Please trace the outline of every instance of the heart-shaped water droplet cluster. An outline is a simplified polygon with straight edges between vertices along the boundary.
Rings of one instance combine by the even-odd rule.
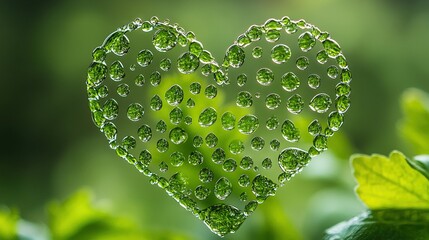
[[[351,73],[338,43],[332,39],[329,34],[302,20],[294,21],[287,18],[267,20],[263,25],[253,25],[227,49],[223,62],[217,63],[211,53],[205,49],[192,32],[187,32],[178,25],[160,21],[154,16],[148,21],[136,20],[112,33],[93,53],[93,61],[88,70],[87,89],[90,109],[94,123],[104,133],[111,147],[120,156],[150,179],[150,183],[162,188],[181,205],[203,221],[215,233],[221,236],[234,232],[253,211],[270,196],[274,196],[278,188],[306,166],[312,157],[327,149],[327,140],[343,125],[344,115],[350,105],[350,89]]]

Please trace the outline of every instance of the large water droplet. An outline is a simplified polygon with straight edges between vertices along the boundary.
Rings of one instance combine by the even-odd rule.
[[[253,101],[252,96],[249,92],[245,91],[242,91],[238,93],[236,101],[237,106],[242,107],[249,107],[253,105]]]
[[[291,52],[290,48],[286,45],[282,44],[278,44],[271,49],[271,58],[274,63],[279,64],[287,62],[290,58],[291,56]]]
[[[304,56],[300,56],[302,57],[297,58],[296,63],[297,68],[300,70],[304,70],[308,67],[310,63],[308,58]]]
[[[240,47],[236,45],[233,45],[228,48],[225,58],[227,58],[224,60],[228,61],[229,65],[233,67],[234,68],[239,68],[244,62],[245,58],[245,54],[244,50]]]
[[[308,132],[312,135],[317,135],[321,133],[322,129],[322,127],[320,123],[316,118],[315,120],[314,120],[309,124],[308,128]]]
[[[261,57],[263,53],[263,49],[259,46],[257,46],[253,48],[252,51],[252,56],[255,58],[259,58]]]
[[[287,72],[289,73],[285,73],[281,78],[281,84],[283,88],[284,89],[289,92],[295,91],[300,85],[300,81],[298,77],[292,72]]]
[[[159,29],[153,36],[152,43],[157,50],[161,52],[165,52],[172,49],[177,43],[177,38],[175,34],[172,30],[164,29]]]
[[[271,43],[278,41],[280,37],[281,34],[279,30],[268,30],[266,33],[265,37],[267,42],[273,42]]]
[[[202,137],[197,135],[197,137],[196,135],[193,139],[193,145],[196,149],[197,148],[201,147],[203,143],[203,139]]]
[[[264,148],[265,142],[263,138],[258,136],[256,137],[254,137],[251,141],[251,146],[253,150],[258,151],[262,150]]]
[[[118,133],[116,126],[111,122],[106,122],[102,127],[101,129],[107,139],[107,140],[112,141],[116,140],[117,136],[117,131]]]
[[[141,163],[145,166],[148,166],[150,163],[152,159],[152,157],[151,153],[147,150],[146,149],[142,151],[141,152],[139,156],[139,159]]]
[[[171,165],[175,167],[179,167],[182,166],[185,160],[185,157],[183,153],[179,152],[173,152],[170,156],[170,161]]]
[[[281,127],[281,131],[282,135],[287,141],[292,142],[297,142],[300,138],[300,133],[298,128],[296,128],[292,121],[288,120],[285,120]]]
[[[232,192],[232,183],[225,177],[221,177],[216,183],[214,189],[214,193],[217,198],[221,200],[225,200]]]
[[[195,192],[195,197],[200,200],[205,200],[210,194],[210,189],[207,188],[203,186],[200,185],[196,187]]]
[[[291,147],[291,148],[284,149],[281,153],[278,158],[280,168],[285,172],[293,172],[297,171],[302,167],[306,165],[310,160],[310,158],[307,152],[303,150],[296,148]]]
[[[180,123],[183,119],[183,115],[184,115],[181,109],[177,107],[176,107],[170,112],[169,116],[170,120],[171,123],[176,125]]]
[[[226,155],[225,151],[221,148],[217,148],[212,154],[211,158],[214,163],[218,164],[222,164],[224,162]]]
[[[305,32],[299,36],[298,39],[298,44],[300,48],[303,52],[307,52],[311,50],[315,45],[316,44],[316,40],[313,35],[309,32]]]
[[[135,85],[139,87],[143,86],[145,82],[145,78],[143,74],[139,74],[135,79],[134,84],[135,82]]]
[[[218,143],[218,139],[214,133],[210,133],[206,136],[205,141],[206,145],[210,148],[214,148]]]
[[[315,74],[310,74],[308,77],[308,86],[313,89],[317,89],[320,85],[321,79],[319,75]]]
[[[343,96],[339,96],[336,100],[336,107],[339,113],[345,113],[348,109],[350,107],[351,101],[350,103],[350,98],[348,96],[342,95]]]
[[[324,135],[320,134],[315,137],[313,141],[313,146],[319,151],[323,151],[327,149],[327,143],[328,137]]]
[[[193,165],[194,166],[199,165],[203,163],[204,157],[202,153],[196,150],[193,150],[189,155],[188,160],[189,164]]]
[[[234,172],[236,170],[237,166],[237,164],[235,160],[230,158],[226,160],[225,160],[222,166],[222,169],[227,172]]]
[[[298,114],[303,110],[304,104],[303,98],[298,94],[294,94],[288,99],[286,105],[289,112],[294,114]]]
[[[216,122],[217,118],[217,114],[215,109],[210,107],[205,109],[204,109],[199,116],[199,118],[198,120],[200,125],[204,127],[207,127],[212,125]]]
[[[143,106],[138,103],[132,103],[128,106],[127,111],[127,117],[132,121],[138,121],[142,118],[144,114],[144,110]]]
[[[230,112],[226,112],[222,115],[221,120],[221,121],[223,129],[227,130],[231,130],[235,128],[235,125],[236,119],[235,115]]]
[[[334,58],[338,56],[341,52],[341,49],[337,42],[331,39],[326,39],[326,40],[322,42],[325,50],[329,57]]]
[[[107,37],[103,45],[109,51],[110,51],[119,56],[121,56],[125,55],[128,51],[130,47],[130,42],[126,35],[122,31],[118,31],[111,34],[111,35]]]
[[[154,71],[149,77],[150,82],[152,86],[156,87],[157,86],[161,83],[161,75],[158,71]]]
[[[332,112],[331,112],[328,117],[328,127],[333,131],[338,131],[342,125],[344,121],[344,116],[340,113],[336,111]]]
[[[262,31],[261,27],[256,25],[251,25],[253,26],[250,26],[246,33],[246,34],[250,39],[252,41],[256,41],[260,40],[260,39],[262,35]]]
[[[338,77],[339,73],[338,67],[337,67],[334,65],[330,66],[327,69],[327,75],[332,79],[336,79]]]
[[[169,144],[167,140],[163,138],[162,138],[158,140],[156,146],[157,150],[162,153],[167,151],[169,147]]]
[[[262,175],[258,175],[253,179],[252,184],[252,191],[255,195],[256,197],[261,199],[264,200],[269,196],[274,196],[276,192],[278,185],[268,178]]]
[[[239,131],[244,134],[251,134],[255,132],[258,129],[259,125],[259,121],[257,117],[249,114],[242,117],[238,122],[238,126],[237,126]]]
[[[200,93],[201,89],[201,85],[197,82],[194,82],[190,84],[190,92],[195,95]]]
[[[161,60],[160,63],[160,69],[164,71],[167,71],[171,69],[171,64],[172,64],[170,59],[169,58],[165,58]]]
[[[242,141],[238,140],[232,140],[229,145],[228,148],[229,146],[229,151],[233,154],[238,154],[242,153],[245,149],[244,143]]]
[[[324,93],[320,93],[313,97],[309,105],[312,110],[318,113],[323,113],[327,111],[330,107],[332,103],[330,96]]]
[[[281,103],[281,99],[280,95],[273,93],[272,93],[268,95],[265,100],[265,104],[268,109],[275,109],[279,107]]]
[[[244,174],[240,175],[240,176],[238,180],[238,183],[240,187],[246,187],[250,185],[250,179],[248,175]]]
[[[207,86],[204,93],[207,98],[212,99],[216,97],[217,95],[217,88],[213,85],[211,84]]]
[[[180,144],[186,141],[188,137],[188,135],[185,130],[179,127],[175,127],[177,128],[174,128],[170,131],[169,136],[170,140],[175,144]]]
[[[276,139],[274,139],[270,141],[270,147],[272,151],[278,151],[280,147],[280,141]]]
[[[148,142],[152,137],[152,131],[149,125],[144,124],[139,128],[137,132],[139,139],[143,142]]]
[[[203,45],[198,41],[195,40],[193,41],[189,44],[189,52],[195,55],[196,56],[200,56],[203,51]]]
[[[111,65],[109,69],[109,74],[111,79],[115,81],[121,81],[125,76],[125,72],[124,67],[121,61],[117,60],[116,59]]]
[[[229,233],[234,233],[240,226],[244,221],[246,219],[246,215],[234,206],[223,204],[216,204],[218,205],[213,205],[201,211],[200,217],[213,233],[217,234],[218,236],[222,237]],[[216,189],[215,194],[216,196]]]
[[[199,175],[199,180],[204,183],[209,183],[213,180],[214,174],[212,170],[211,172],[211,170],[207,168],[204,168],[200,170]]]
[[[266,68],[262,68],[258,70],[256,74],[256,79],[260,85],[267,86],[269,85],[273,82],[274,78],[274,74],[271,70],[271,69]]]
[[[177,61],[177,67],[180,72],[184,74],[186,74],[193,73],[199,66],[199,58],[195,55],[189,52],[186,52],[180,56]]]
[[[166,101],[172,106],[176,106],[180,104],[183,100],[184,96],[184,93],[182,89],[179,85],[175,84],[166,91],[165,96]]]
[[[104,104],[102,110],[103,113],[103,117],[108,120],[112,120],[116,119],[119,113],[119,106],[116,100],[114,99],[108,99]]]
[[[244,170],[250,170],[253,166],[253,161],[251,157],[247,156],[246,156],[242,158],[240,162],[240,167]]]
[[[162,109],[163,104],[161,98],[157,95],[155,95],[151,98],[150,103],[150,108],[154,111],[158,111]]]
[[[273,117],[268,118],[266,122],[266,126],[268,130],[275,130],[279,125],[279,121],[277,117],[275,116],[271,116]]]
[[[146,67],[151,64],[151,63],[153,60],[153,54],[150,50],[146,49],[144,49],[139,52],[137,56],[137,62],[140,66],[145,67]]]
[[[262,167],[267,170],[270,169],[271,169],[272,165],[272,160],[269,158],[265,158],[262,162]]]
[[[156,125],[156,131],[161,132],[159,133],[163,133],[167,130],[167,126],[166,123],[162,120],[160,120]]]
[[[87,77],[88,79],[88,83],[90,83],[94,85],[95,86],[97,86],[101,84],[107,76],[108,71],[107,66],[102,63],[93,62],[88,69]]]

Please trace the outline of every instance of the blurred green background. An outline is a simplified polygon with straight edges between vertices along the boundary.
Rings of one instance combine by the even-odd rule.
[[[348,157],[354,152],[387,154],[396,148],[407,154],[413,154],[398,136],[396,126],[401,114],[399,99],[405,88],[414,87],[429,91],[428,47],[429,39],[429,2],[421,0],[400,1],[379,0],[342,1],[338,0],[312,1],[249,0],[245,1],[102,1],[65,0],[61,1],[0,1],[1,51],[1,132],[3,137],[0,155],[0,205],[18,209],[22,218],[42,228],[47,221],[46,204],[55,199],[64,199],[83,187],[93,192],[99,204],[114,215],[129,219],[145,232],[170,232],[185,239],[219,239],[197,219],[182,208],[161,189],[151,186],[146,178],[119,159],[109,148],[104,137],[92,123],[86,97],[85,81],[92,50],[101,43],[108,34],[137,17],[146,20],[155,15],[162,19],[167,18],[194,32],[199,40],[219,60],[235,38],[253,24],[262,24],[268,18],[280,18],[285,15],[295,19],[302,18],[328,32],[342,47],[353,74],[352,106],[348,113],[342,131],[345,135],[334,143],[339,146],[322,154],[306,169],[278,192],[277,196],[258,208],[255,214],[246,221],[238,232],[226,239],[281,239],[282,233],[300,239],[319,239],[325,229],[360,212],[363,208],[354,195]]]

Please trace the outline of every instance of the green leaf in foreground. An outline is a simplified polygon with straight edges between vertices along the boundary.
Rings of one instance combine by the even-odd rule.
[[[422,174],[429,180],[429,155],[418,155],[411,159],[406,158],[408,162],[411,166]]]
[[[429,153],[429,146],[428,142],[429,136],[429,95],[421,90],[415,89],[407,89],[403,94],[401,101],[402,109],[404,116],[399,125],[399,129],[400,133],[404,138],[407,143],[411,145],[416,154],[425,154]]]
[[[368,211],[347,221],[338,224],[327,230],[324,240],[337,240],[341,239],[352,240],[374,240],[378,239],[401,240],[424,240],[429,239],[429,211],[405,209],[401,210],[389,209],[391,210],[378,210]]]
[[[398,151],[394,151],[387,157],[375,154],[371,156],[365,155],[355,155],[351,158],[354,171],[354,175],[358,183],[356,191],[360,198],[368,208],[373,209],[429,209],[429,182],[427,178],[418,171],[410,167],[405,156]]]
[[[19,218],[18,212],[16,211],[5,208],[0,208],[0,239],[8,240],[17,239],[17,225]]]

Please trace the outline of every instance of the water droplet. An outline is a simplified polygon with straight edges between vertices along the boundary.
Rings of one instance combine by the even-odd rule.
[[[204,50],[199,57],[201,62],[205,64],[206,64],[210,63],[214,61],[214,59],[210,52],[209,52],[206,50]],[[209,65],[205,65],[209,67],[211,66]]]
[[[149,78],[151,85],[155,87],[159,85],[161,82],[161,74],[157,71],[156,71],[152,73]]]
[[[254,48],[253,48],[252,52],[252,56],[255,58],[260,58],[262,55],[263,51],[261,47],[257,46]]]
[[[283,150],[280,154],[278,158],[279,165],[282,171],[287,172],[294,172],[298,171],[301,167],[305,166],[310,160],[311,159],[306,151],[296,148],[290,147],[292,148],[287,148]]]
[[[236,105],[240,107],[249,107],[253,105],[252,95],[248,92],[246,91],[242,91],[238,93],[236,101]]]
[[[329,57],[334,58],[338,56],[341,52],[341,49],[337,42],[331,39],[327,39],[322,42],[325,50]]]
[[[207,127],[212,125],[216,122],[217,118],[217,114],[215,109],[210,107],[205,109],[204,109],[199,116],[199,118],[198,120],[200,125],[204,127]]]
[[[87,75],[88,83],[93,85],[96,86],[100,85],[104,80],[107,76],[108,71],[107,66],[102,63],[93,62],[90,66],[89,66]]]
[[[280,141],[276,140],[278,139],[274,139],[270,141],[270,146],[271,150],[276,151],[278,151],[280,147]]]
[[[271,70],[271,69],[266,68],[262,68],[258,70],[256,74],[256,79],[260,85],[267,86],[269,85],[273,82],[274,78],[274,74]]]
[[[211,133],[210,133],[206,136],[205,140],[206,144],[209,148],[214,148],[218,143],[218,139],[215,134]]]
[[[332,103],[330,96],[324,93],[319,93],[311,100],[309,105],[312,110],[318,113],[323,113],[327,111],[330,107]]]
[[[190,108],[194,107],[195,105],[195,101],[193,99],[189,98],[186,103],[187,107]]]
[[[298,27],[296,23],[294,21],[290,21],[286,24],[285,25],[285,30],[288,34],[292,34],[298,31]]]
[[[204,200],[208,197],[210,193],[210,189],[207,188],[203,186],[200,185],[196,187],[195,192],[195,197],[200,200]]]
[[[246,218],[245,214],[235,207],[230,205],[222,204],[217,204],[209,207],[203,210],[200,215],[204,222],[209,228],[211,231],[221,237],[225,236],[228,233],[234,233],[240,226]]]
[[[325,50],[322,50],[318,52],[316,56],[316,60],[321,64],[325,64],[328,60],[329,57]]]
[[[226,160],[225,160],[222,166],[222,169],[227,172],[234,172],[236,170],[237,166],[237,164],[235,160],[230,158]]]
[[[136,146],[136,141],[134,137],[132,136],[125,136],[122,141],[122,142],[121,146],[125,149],[127,150],[134,149]]]
[[[328,117],[328,127],[333,131],[338,131],[342,125],[344,121],[344,117],[341,113],[334,111],[330,113]]]
[[[272,160],[269,158],[265,158],[262,162],[262,167],[267,170],[270,169],[271,169],[272,165]]]
[[[244,202],[247,201],[248,197],[247,193],[245,192],[243,192],[241,193],[239,198],[241,199],[239,200]]]
[[[145,166],[148,166],[150,163],[152,159],[152,157],[151,153],[147,150],[146,149],[142,151],[141,152],[139,156],[139,159],[141,163]]]
[[[162,161],[159,165],[159,171],[162,172],[167,172],[168,170],[168,164],[166,162]]]
[[[119,113],[119,106],[116,100],[112,99],[108,99],[104,104],[102,109],[103,115],[104,118],[108,120],[112,120],[116,119]]]
[[[169,191],[174,194],[184,194],[187,189],[188,180],[187,179],[181,172],[178,172],[171,176],[169,180]]]
[[[125,72],[124,67],[121,61],[117,60],[116,59],[111,65],[109,69],[109,74],[111,79],[115,81],[121,81],[125,76]]]
[[[226,61],[228,61],[229,65],[234,68],[239,68],[244,62],[245,58],[245,54],[244,50],[240,47],[236,45],[233,45],[228,48],[225,58]]]
[[[195,95],[200,93],[201,89],[201,85],[197,82],[194,82],[190,84],[190,92]]]
[[[121,56],[125,55],[128,51],[130,47],[130,42],[126,35],[122,32],[120,31],[116,31],[107,37],[103,45],[107,51],[109,51],[113,52],[116,56]]]
[[[101,129],[107,139],[107,140],[112,141],[116,140],[117,136],[117,129],[115,125],[111,122],[106,122],[102,127]]]
[[[237,85],[241,87],[242,87],[247,83],[247,79],[248,79],[246,74],[242,73],[244,74],[240,74],[237,78]]]
[[[261,27],[256,25],[251,25],[253,26],[250,26],[246,33],[246,34],[250,39],[252,41],[256,41],[260,40],[260,39],[262,35],[262,31]]]
[[[303,52],[307,52],[311,50],[315,45],[316,44],[316,40],[314,36],[309,32],[305,32],[299,36],[298,39],[298,44],[300,48]]]
[[[138,103],[132,103],[128,106],[127,111],[127,116],[129,120],[134,121],[138,121],[143,117],[144,113],[144,108]]]
[[[196,150],[192,151],[189,155],[188,160],[189,164],[193,165],[194,166],[199,165],[203,163],[204,158],[202,153]]]
[[[188,135],[185,130],[179,127],[176,127],[171,130],[169,134],[169,139],[170,139],[172,143],[176,144],[180,144],[185,142],[187,140],[188,136]]]
[[[159,133],[163,133],[167,130],[167,126],[166,123],[162,120],[160,120],[156,125],[156,131],[161,132]]]
[[[177,63],[177,67],[180,72],[184,74],[194,73],[193,72],[199,67],[199,58],[195,55],[189,52],[185,52],[178,58]]]
[[[201,73],[205,76],[209,76],[210,74],[211,73],[212,73],[211,69],[210,64],[207,64],[202,67],[201,68]]]
[[[341,82],[344,83],[348,83],[352,80],[352,76],[350,71],[348,70],[350,69],[342,69],[341,74]]]
[[[151,64],[151,63],[153,60],[153,54],[150,50],[146,49],[139,51],[137,58],[137,62],[140,66],[145,67],[146,67]]]
[[[244,134],[251,134],[255,132],[258,129],[259,125],[259,121],[257,117],[249,114],[242,117],[238,122],[237,127],[240,132]]]
[[[275,130],[279,125],[279,121],[277,117],[275,116],[273,116],[268,119],[267,118],[266,125],[267,129],[270,130]]]
[[[171,69],[171,65],[172,63],[170,59],[169,58],[165,58],[161,60],[160,63],[160,69],[164,71],[167,71]]]
[[[278,185],[268,178],[262,175],[258,175],[253,179],[252,184],[252,191],[258,199],[259,198],[260,198],[264,200],[269,196],[274,196],[278,187]]]
[[[280,95],[273,93],[272,93],[268,95],[265,100],[265,104],[268,109],[275,109],[279,107],[281,103],[281,100]]]
[[[162,109],[163,104],[161,98],[157,95],[155,95],[151,98],[150,103],[150,108],[154,111],[158,111]]]
[[[245,215],[248,216],[253,213],[256,209],[258,205],[257,201],[253,200],[254,201],[250,201],[245,207]]]
[[[159,29],[153,36],[152,43],[157,50],[161,52],[165,52],[170,50],[175,46],[177,42],[177,38],[175,34],[172,30],[166,29]]]
[[[148,125],[144,124],[137,130],[138,138],[143,142],[148,142],[152,137],[152,131],[150,127]]]
[[[135,71],[136,69],[136,64],[131,64],[129,68],[131,72],[132,71]]]
[[[291,142],[295,142],[299,141],[300,137],[300,133],[298,128],[296,128],[292,121],[288,120],[285,120],[281,127],[281,131],[282,135],[287,141]]]
[[[240,162],[240,167],[244,170],[250,170],[253,166],[253,161],[251,157],[247,156],[246,156],[242,158]]]
[[[127,97],[130,92],[130,88],[128,84],[123,83],[119,85],[118,84],[117,91],[118,95],[122,97]]]
[[[203,138],[200,136],[195,136],[193,139],[193,146],[196,148],[198,148],[202,146],[203,142]]]
[[[296,75],[292,72],[287,72],[289,73],[285,73],[281,78],[281,84],[284,90],[288,91],[289,92],[295,91],[300,85],[300,81],[297,75]]]
[[[319,151],[323,151],[327,149],[327,140],[328,140],[327,136],[320,134],[315,137],[313,141],[313,146]]]
[[[264,24],[264,28],[266,31],[271,30],[280,30],[282,29],[282,25],[280,21],[270,18],[272,19],[268,19]]]
[[[330,65],[327,69],[327,75],[332,79],[336,79],[338,77],[339,71],[337,67],[333,65],[331,67]]]
[[[321,79],[319,75],[315,74],[312,74],[308,76],[308,86],[313,89],[317,89],[320,85]]]
[[[149,32],[153,30],[153,25],[148,21],[144,21],[142,24],[142,31],[147,32]]]
[[[217,198],[221,200],[225,200],[232,192],[232,184],[227,178],[223,177],[216,182],[214,189],[214,193]]]
[[[265,144],[265,140],[261,137],[257,136],[258,137],[254,137],[251,141],[251,146],[253,150],[258,151],[262,150],[263,149]]]
[[[351,91],[351,90],[350,86],[346,83],[339,83],[338,85],[337,83],[336,90],[336,95],[339,96],[349,96],[349,95]]]
[[[308,58],[304,56],[300,56],[302,57],[297,58],[296,63],[297,68],[301,70],[305,70],[309,65],[310,63]]]
[[[231,130],[235,128],[235,123],[236,119],[235,115],[234,115],[230,112],[226,112],[222,115],[221,120],[222,126],[224,130]]]
[[[184,35],[181,33],[180,32],[177,36],[177,41],[180,46],[184,47],[188,44],[188,40],[185,35]]]
[[[267,42],[275,42],[279,40],[281,34],[279,30],[268,30],[266,33],[265,37]]]
[[[135,85],[140,87],[144,85],[145,81],[145,78],[143,74],[140,74],[136,77],[135,81]]]
[[[290,58],[291,56],[291,52],[290,48],[286,45],[282,44],[278,44],[271,49],[271,58],[274,63],[279,64],[287,62]]]
[[[195,40],[193,41],[189,44],[189,52],[195,55],[196,56],[200,56],[203,50],[203,45],[198,41]]]
[[[162,138],[158,140],[156,146],[157,150],[162,153],[167,151],[169,147],[169,144],[167,140],[163,138]]]
[[[166,91],[165,96],[166,101],[172,106],[176,106],[180,104],[183,100],[184,96],[184,93],[182,89],[179,85],[176,84],[172,86]]]
[[[212,154],[211,158],[214,163],[218,164],[222,164],[224,162],[226,155],[225,151],[221,148],[217,148]]]
[[[336,100],[336,109],[341,113],[345,113],[348,109],[350,107],[351,101],[350,103],[350,98],[348,96],[342,95],[343,96],[339,96]]]
[[[248,175],[244,174],[240,175],[240,176],[238,180],[238,183],[240,187],[248,187],[250,184],[250,179]]]
[[[93,59],[96,62],[104,62],[107,54],[105,50],[103,48],[99,47],[98,47],[94,49],[92,53]]]
[[[207,86],[205,90],[205,95],[207,98],[212,99],[216,97],[217,95],[217,88],[213,85],[211,84]]]
[[[184,123],[187,125],[191,125],[192,123],[192,117],[190,116],[186,116],[184,119]]]
[[[322,129],[322,127],[320,123],[316,118],[315,120],[314,120],[309,124],[308,128],[308,132],[312,135],[317,135],[321,133]]]
[[[288,99],[286,105],[289,112],[294,114],[298,114],[303,110],[304,106],[304,102],[302,97],[298,94],[294,94]]]
[[[228,147],[229,147],[229,151],[233,154],[236,155],[242,153],[245,149],[244,143],[242,141],[238,140],[232,140]]]
[[[211,170],[207,168],[204,168],[200,170],[199,175],[199,180],[203,183],[208,183],[212,182],[214,175],[213,171],[211,171]]]
[[[176,107],[170,112],[169,116],[170,120],[171,123],[176,125],[180,123],[183,119],[183,113],[181,109],[177,107]]]
[[[344,56],[342,55],[338,55],[336,59],[339,66],[344,69],[345,67],[346,69],[348,65],[346,60]]]
[[[182,166],[185,160],[185,157],[183,153],[179,152],[173,152],[170,156],[170,161],[171,165],[175,167],[179,167]]]

